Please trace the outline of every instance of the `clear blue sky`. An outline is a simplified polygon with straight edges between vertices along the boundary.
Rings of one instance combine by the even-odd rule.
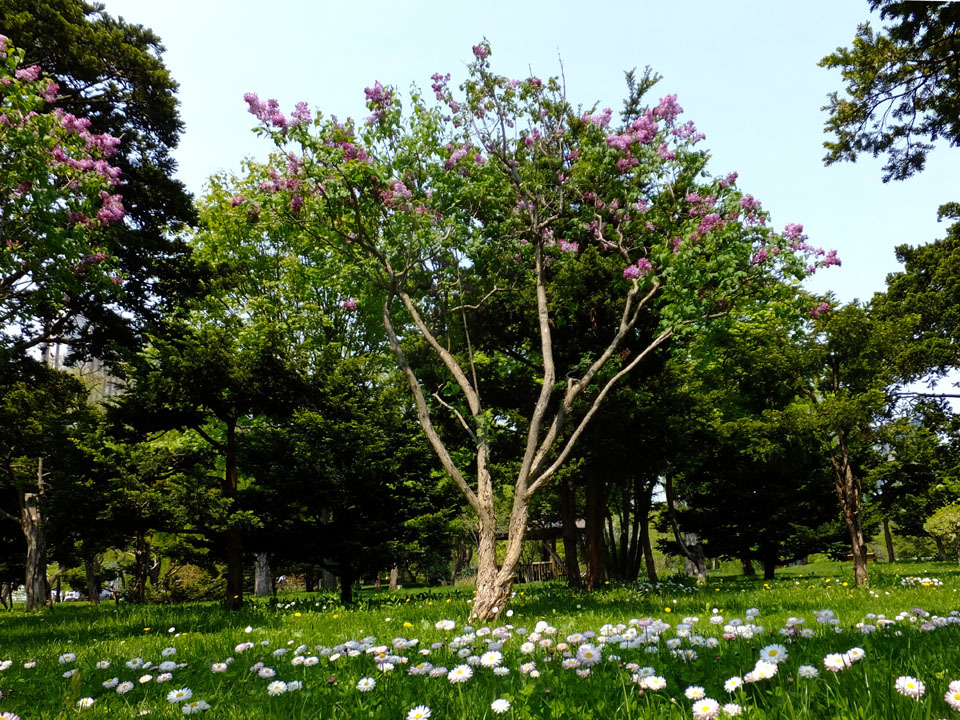
[[[865,299],[884,287],[885,274],[898,268],[892,249],[901,243],[922,244],[944,235],[945,227],[935,221],[939,204],[960,200],[959,150],[943,147],[930,156],[926,172],[903,183],[881,183],[881,161],[866,157],[853,164],[822,166],[826,93],[841,87],[840,73],[817,67],[820,58],[852,40],[857,24],[870,18],[866,0],[784,2],[780,0],[568,2],[490,1],[486,3],[360,0],[356,2],[261,0],[105,0],[107,12],[152,28],[163,39],[165,63],[180,86],[179,96],[186,132],[176,153],[180,177],[192,192],[202,193],[206,178],[219,171],[236,171],[243,156],[264,157],[270,148],[250,132],[255,123],[241,97],[247,91],[278,99],[286,112],[300,99],[329,115],[365,117],[363,88],[378,80],[404,91],[413,83],[428,89],[434,71],[452,72],[454,88],[463,79],[472,46],[485,37],[492,43],[494,70],[514,77],[558,75],[561,58],[571,101],[621,108],[624,70],[649,65],[664,77],[649,99],[675,92],[690,119],[706,134],[713,175],[737,170],[741,187],[763,201],[779,230],[788,222],[802,222],[813,243],[838,250],[843,266],[823,271],[809,283],[813,291],[833,290],[841,300]]]

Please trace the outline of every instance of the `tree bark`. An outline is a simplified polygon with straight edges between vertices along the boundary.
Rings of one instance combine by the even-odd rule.
[[[39,507],[39,499],[44,487],[43,476],[43,458],[38,458],[37,492],[24,491],[19,494],[20,506],[20,523],[27,545],[25,580],[27,612],[51,605],[51,597],[46,576],[47,558],[41,513]]]
[[[765,559],[763,562],[764,576],[764,580],[775,580],[776,559]]]
[[[750,557],[745,556],[741,558],[742,571],[744,576],[752,577],[756,577],[756,571],[753,565],[752,561]]]
[[[651,503],[655,482],[650,482],[646,487],[644,491],[642,511],[640,518],[640,543],[648,580],[654,583],[658,582],[656,567],[651,540],[649,516]]]
[[[130,591],[130,597],[132,602],[139,603],[143,603],[145,599],[145,588],[148,572],[149,546],[142,531],[138,531],[135,537],[134,546],[134,575],[133,584]]]
[[[945,562],[948,560],[947,554],[943,540],[940,536],[933,536],[937,548],[938,554],[938,560]]]
[[[227,610],[239,610],[243,605],[243,545],[241,530],[229,523],[224,533],[224,548],[227,567],[226,579],[227,583],[225,605]],[[227,498],[234,499],[238,486],[238,465],[236,439],[236,419],[227,419],[225,455],[225,487]]]
[[[266,597],[272,594],[273,582],[268,553],[258,553],[256,557],[254,592],[257,597]]]
[[[353,603],[353,570],[349,565],[341,564],[340,569],[340,600],[345,606]]]
[[[603,481],[592,472],[588,472],[586,479],[585,533],[587,548],[587,565],[586,588],[588,592],[595,589],[599,581],[601,572],[601,551],[603,524]]]
[[[88,599],[92,605],[99,605],[100,601],[100,589],[97,577],[100,567],[100,563],[95,553],[87,553],[84,557],[84,568]]]
[[[866,562],[867,549],[862,529],[861,512],[861,486],[851,467],[845,431],[841,430],[837,434],[839,457],[835,456],[831,457],[831,462],[834,468],[835,483],[845,523],[850,538],[854,567],[855,586],[860,587],[865,586],[868,581]]]
[[[888,559],[888,563],[892,563],[896,562],[896,558],[893,543],[892,532],[891,534],[890,523],[888,518],[883,518],[883,530]]]
[[[564,478],[559,485],[561,523],[563,532],[564,561],[568,586],[577,589],[582,588],[582,581],[579,564],[577,536],[578,532],[576,524],[576,507],[575,494],[568,478]]]

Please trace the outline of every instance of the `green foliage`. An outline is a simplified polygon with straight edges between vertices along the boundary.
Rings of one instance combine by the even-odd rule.
[[[99,294],[71,292],[70,309],[87,321],[69,328],[73,351],[86,349],[105,359],[143,341],[142,332],[172,307],[172,300],[190,294],[197,277],[187,260],[187,248],[173,232],[196,220],[191,200],[182,183],[174,178],[176,165],[170,153],[176,147],[183,128],[178,112],[177,86],[161,60],[163,46],[152,30],[110,16],[100,5],[79,0],[40,0],[26,4],[17,0],[1,0],[0,27],[16,46],[25,49],[25,63],[38,65],[59,84],[56,107],[90,121],[92,133],[106,133],[120,140],[112,162],[120,168],[126,216],[124,222],[99,235],[96,249],[108,253],[108,263],[124,281],[122,293],[109,296],[109,303]],[[53,303],[61,302],[59,294],[50,293]],[[69,259],[61,263],[63,271],[70,266]]]
[[[927,154],[941,137],[954,147],[960,144],[960,82],[956,37],[960,30],[960,7],[950,2],[904,2],[900,0],[870,0],[871,9],[880,11],[881,20],[889,22],[881,31],[874,31],[868,22],[860,25],[851,48],[840,48],[820,61],[822,67],[842,69],[846,94],[831,93],[825,109],[831,114],[824,125],[836,138],[823,143],[828,152],[824,159],[828,165],[841,160],[853,161],[860,153],[867,152],[875,156],[886,155],[883,181],[904,179],[923,169]]]

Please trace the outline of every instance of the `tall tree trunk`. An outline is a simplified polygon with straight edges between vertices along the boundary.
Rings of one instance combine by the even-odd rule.
[[[395,565],[391,567],[389,575],[389,591],[396,591],[398,588],[399,568]],[[456,575],[456,572],[454,572],[454,579]]]
[[[255,579],[254,592],[257,597],[266,597],[272,594],[273,582],[269,558],[269,553],[257,553],[255,568]]]
[[[650,482],[645,486],[644,493],[641,499],[641,506],[638,510],[638,515],[640,519],[640,537],[639,541],[643,556],[647,577],[650,582],[658,582],[658,579],[651,541],[649,517],[651,503],[655,482]]]
[[[564,478],[559,484],[560,504],[560,511],[563,534],[564,560],[568,586],[579,590],[582,586],[582,581],[579,564],[577,536],[578,534],[577,525],[575,494],[568,478]]]
[[[43,459],[39,458],[37,462],[38,467],[36,492],[22,491],[18,496],[20,503],[20,525],[25,537],[27,546],[25,579],[26,597],[26,610],[31,611],[51,605],[51,597],[46,576],[47,558],[41,513],[39,507],[39,499],[44,487]]]
[[[891,534],[890,523],[888,518],[884,518],[882,523],[885,543],[888,557],[888,562],[892,563],[896,562],[896,558],[893,543],[892,532]]]
[[[686,560],[687,573],[697,578],[697,584],[704,584],[706,580],[706,572],[705,557],[701,546],[698,541],[696,533],[681,533],[676,514],[676,509],[672,477],[668,476],[664,485],[667,503],[668,515],[677,545]]]
[[[134,546],[134,575],[133,584],[130,591],[131,600],[136,603],[143,603],[145,599],[145,588],[148,572],[149,546],[142,531],[138,531],[135,537]]]
[[[834,470],[836,488],[841,503],[843,515],[850,539],[854,566],[854,578],[856,587],[866,586],[868,580],[866,562],[867,549],[862,529],[861,512],[861,489],[859,481],[853,472],[850,462],[845,431],[839,431],[837,435],[840,457],[831,457]]]
[[[775,580],[776,559],[768,558],[763,560],[764,580]]]
[[[603,493],[603,480],[595,473],[591,471],[586,474],[585,533],[587,548],[587,566],[586,589],[591,592],[598,585],[601,573],[601,551],[604,512]]]
[[[520,560],[527,529],[529,513],[528,499],[515,495],[510,517],[506,547],[502,565],[498,567],[496,560],[496,526],[491,485],[490,490],[482,495],[483,515],[480,519],[479,530],[477,591],[469,618],[472,622],[494,620],[506,607]]]
[[[345,605],[350,605],[353,601],[353,585],[354,577],[352,567],[348,564],[341,563],[340,568],[340,600]]]
[[[743,556],[741,559],[742,572],[744,576],[752,577],[756,577],[756,571],[753,565],[751,558],[747,556]]]
[[[89,552],[84,554],[84,568],[88,599],[91,604],[96,605],[100,604],[100,588],[97,578],[100,568],[100,563],[97,557],[96,553]]]
[[[937,549],[938,553],[938,557],[940,561],[946,562],[948,559],[947,554],[943,540],[940,536],[933,536]]]
[[[227,610],[239,610],[243,605],[243,546],[241,530],[230,523],[224,533],[224,547],[227,570],[226,577],[227,583],[225,605]],[[234,499],[238,486],[238,465],[236,441],[236,419],[227,419],[225,455],[225,487],[228,499]]]
[[[333,591],[337,589],[337,581],[336,576],[325,567],[321,571],[321,589],[327,591]]]

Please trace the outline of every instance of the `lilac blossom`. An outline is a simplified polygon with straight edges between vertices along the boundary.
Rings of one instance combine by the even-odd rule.
[[[783,234],[784,238],[791,240],[797,239],[801,239],[803,228],[803,224],[793,223],[788,223],[785,227]]]
[[[719,184],[721,188],[725,188],[731,186],[735,184],[738,177],[738,172],[730,172],[726,177],[721,180]]]
[[[675,152],[670,151],[666,143],[662,143],[657,149],[657,154],[662,160],[667,161],[674,159],[676,156]]]
[[[100,191],[100,197],[103,202],[101,209],[97,212],[97,219],[101,221],[104,225],[122,220],[125,215],[125,211],[121,201],[122,199],[121,195],[111,195],[104,191]]]
[[[581,117],[582,122],[587,122],[600,127],[607,127],[611,121],[612,115],[612,110],[609,108],[604,108],[600,114],[586,114]]]
[[[659,129],[658,123],[649,109],[644,115],[634,120],[631,125],[635,139],[642,144],[648,144],[654,140]]]
[[[673,121],[676,117],[683,112],[683,108],[677,104],[677,94],[672,94],[660,99],[659,105],[653,110],[653,114],[669,123]]]
[[[559,247],[561,251],[566,252],[576,253],[579,247],[577,242],[571,242],[564,240],[559,240]]]
[[[812,318],[818,318],[823,314],[832,310],[831,306],[825,302],[821,302],[808,312]]]
[[[15,77],[19,80],[30,82],[34,82],[39,78],[41,71],[40,65],[34,65],[24,68],[18,69],[15,73]]]
[[[823,267],[828,267],[834,265],[839,266],[842,264],[840,259],[837,256],[837,249],[832,249],[827,251],[821,263]]]
[[[49,103],[55,102],[58,96],[59,89],[59,85],[51,79],[45,89],[41,92],[41,96]]]
[[[477,59],[482,60],[489,56],[489,49],[485,44],[480,44],[472,47],[473,53]]]
[[[343,301],[342,306],[345,310],[354,311],[357,307],[357,302],[353,299],[348,299]]]
[[[712,230],[724,227],[724,223],[720,215],[716,213],[709,213],[701,221],[698,227],[697,231],[701,236]]]
[[[749,194],[745,194],[740,198],[739,203],[743,209],[749,212],[754,210],[760,207],[761,203]]]
[[[0,34],[0,58],[6,59],[7,55],[7,47],[9,42],[9,38],[7,36]]]
[[[236,207],[242,205],[247,202],[247,198],[242,195],[236,195],[231,198],[231,206]]]

